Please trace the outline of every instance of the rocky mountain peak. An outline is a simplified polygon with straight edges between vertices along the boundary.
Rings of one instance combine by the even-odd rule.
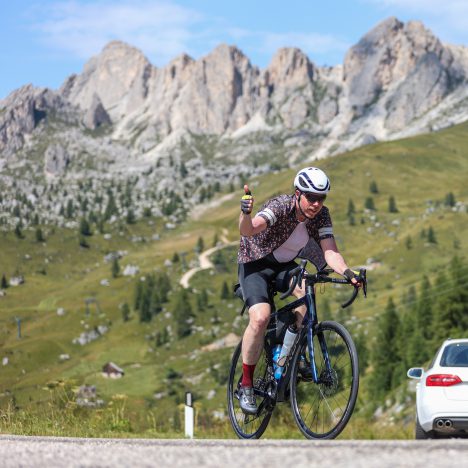
[[[141,105],[147,94],[148,80],[153,72],[153,67],[141,51],[121,41],[113,41],[106,45],[101,53],[88,61],[85,65],[82,74],[71,78],[65,82],[61,89],[64,97],[84,110],[88,110],[95,102],[94,95],[97,95],[112,120],[117,121],[125,115]]]
[[[412,97],[407,95],[416,93],[420,97],[421,103],[425,97],[431,107],[438,102],[450,91],[449,87],[452,80],[450,67],[453,60],[451,52],[443,46],[439,40],[422,23],[414,21],[405,24],[394,18],[389,18],[378,25],[366,35],[354,46],[346,54],[344,66],[344,79],[348,86],[349,100],[356,118],[365,114],[367,108],[375,103],[384,92],[394,92],[398,88],[398,94],[405,99]],[[416,90],[408,81],[411,76],[415,84],[417,80],[421,80],[420,89]],[[403,126],[408,122],[406,118],[399,123]],[[411,113],[407,118],[412,118],[415,114]],[[428,99],[427,93],[432,94]]]
[[[308,84],[312,81],[314,74],[314,67],[307,56],[299,48],[281,48],[276,53],[267,69],[269,76],[269,81],[272,83],[283,84],[290,88]]]

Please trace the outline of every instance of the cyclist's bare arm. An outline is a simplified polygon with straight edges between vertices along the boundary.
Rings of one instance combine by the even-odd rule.
[[[252,220],[251,215],[253,207],[254,200],[247,184],[244,187],[245,194],[242,198],[241,203],[241,212],[239,220],[239,230],[241,235],[248,237],[259,233],[263,231],[267,227],[267,223],[265,219],[260,216],[255,216]]]
[[[252,220],[250,214],[240,213],[239,224],[240,235],[249,237],[265,230],[267,226],[267,222],[264,218],[260,216],[255,216]]]
[[[334,238],[327,238],[320,241],[322,250],[323,250],[326,263],[338,274],[343,275],[346,270],[349,269],[344,259],[339,251]],[[353,284],[358,283],[354,278],[351,280]]]

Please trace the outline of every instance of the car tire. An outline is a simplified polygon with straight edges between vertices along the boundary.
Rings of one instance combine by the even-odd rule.
[[[415,439],[418,440],[425,440],[434,438],[434,436],[433,431],[427,431],[429,432],[424,431],[419,422],[418,418],[416,418],[415,427]]]

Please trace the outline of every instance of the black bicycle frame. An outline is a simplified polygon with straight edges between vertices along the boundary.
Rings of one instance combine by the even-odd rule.
[[[285,390],[285,383],[289,381],[291,369],[289,364],[296,351],[297,347],[301,341],[306,332],[309,351],[309,357],[313,380],[317,385],[319,382],[319,377],[315,360],[315,353],[313,343],[313,337],[314,331],[318,324],[315,294],[312,284],[306,282],[306,292],[305,296],[286,305],[276,312],[278,314],[289,311],[293,312],[297,308],[305,304],[307,309],[302,324],[302,328],[290,352],[282,375],[278,383],[278,395],[282,395]],[[322,334],[318,336],[327,371],[331,372],[331,366],[327,347]]]

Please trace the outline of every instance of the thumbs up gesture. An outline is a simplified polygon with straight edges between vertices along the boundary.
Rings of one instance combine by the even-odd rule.
[[[249,214],[252,212],[253,206],[253,202],[254,200],[250,190],[247,184],[245,185],[244,186],[244,190],[245,194],[242,196],[241,201],[241,211],[245,214]]]

